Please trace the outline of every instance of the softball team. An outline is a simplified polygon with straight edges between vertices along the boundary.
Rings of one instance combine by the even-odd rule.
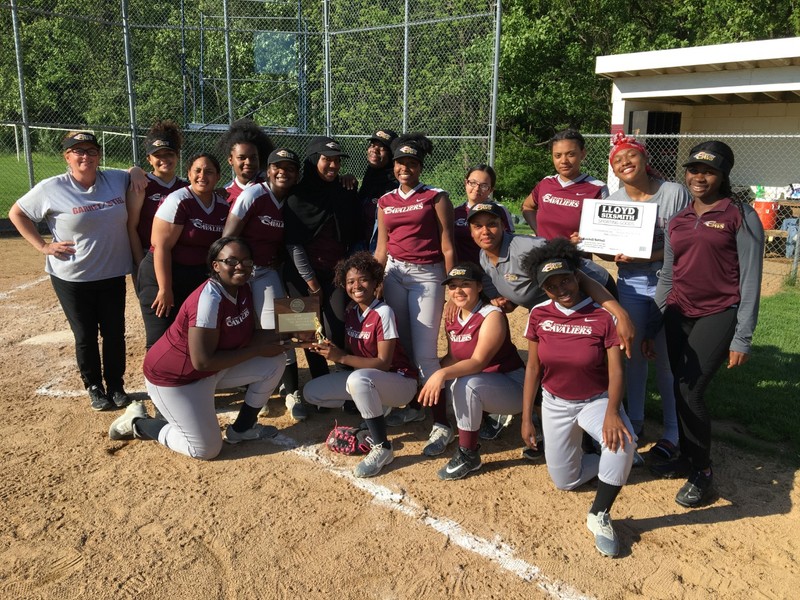
[[[557,238],[528,254],[522,262],[523,268],[547,294],[548,299],[531,309],[525,335],[529,341],[527,366],[524,379],[522,437],[526,446],[537,447],[536,432],[532,419],[537,388],[542,387],[542,421],[547,469],[556,487],[562,490],[572,490],[596,477],[599,485],[587,517],[587,527],[594,536],[596,549],[608,557],[619,554],[619,544],[610,516],[610,510],[630,471],[636,446],[636,438],[622,406],[623,386],[623,367],[618,335],[611,315],[580,291],[577,276],[581,255],[567,239]],[[600,456],[582,450],[582,432],[588,433],[601,447]]]
[[[708,141],[695,146],[684,164],[686,185],[692,197],[691,203],[668,223],[664,249],[664,262],[656,293],[656,303],[662,312],[669,360],[672,369],[679,430],[680,458],[652,467],[654,474],[668,478],[689,476],[675,497],[677,504],[690,508],[701,506],[713,497],[713,476],[710,453],[711,445],[711,423],[704,392],[718,369],[727,362],[727,369],[741,366],[748,360],[759,307],[764,243],[764,230],[753,208],[731,199],[730,173],[734,165],[734,153],[728,145],[719,141]],[[654,326],[648,330],[645,351],[650,356],[654,356]]]
[[[455,265],[456,257],[453,241],[453,207],[446,192],[423,184],[420,180],[425,158],[433,151],[433,144],[422,134],[409,134],[400,137],[392,143],[395,176],[400,184],[397,189],[382,196],[378,202],[378,241],[375,256],[385,266],[384,299],[395,310],[401,344],[410,352],[420,372],[420,378],[423,383],[439,368],[437,344],[444,303],[444,291],[440,285],[446,273]],[[424,411],[415,399],[405,408],[392,414],[390,424],[397,425],[424,419]],[[431,437],[438,437],[445,428],[450,428],[444,403],[433,406],[434,423],[443,427],[432,429]]]
[[[377,297],[377,289],[383,280],[384,267],[367,252],[359,252],[337,264],[335,275],[336,284],[345,289],[352,303],[346,314],[346,341],[343,349],[328,341],[313,345],[311,350],[326,359],[351,370],[343,370],[311,380],[304,388],[304,396],[309,403],[326,408],[341,408],[349,398],[354,401],[370,432],[371,451],[356,467],[353,473],[358,477],[371,477],[377,475],[384,466],[392,462],[394,457],[392,446],[387,436],[386,409],[406,405],[417,392],[417,370],[410,362],[399,341],[393,309]]]
[[[648,359],[639,351],[648,321],[657,310],[655,303],[655,292],[664,255],[664,233],[668,222],[677,213],[686,207],[690,199],[688,191],[683,185],[664,181],[649,168],[647,149],[632,137],[619,134],[613,138],[609,161],[615,174],[623,185],[609,197],[609,201],[639,202],[657,205],[657,215],[651,255],[645,259],[631,257],[621,254],[608,258],[617,264],[617,286],[620,303],[630,315],[636,329],[635,350],[627,361],[625,373],[626,384],[627,412],[637,436],[642,434],[648,371]],[[666,350],[666,341],[662,328],[656,336],[657,351],[656,366],[657,387],[661,397],[664,429],[660,439],[650,451],[661,458],[672,459],[677,453],[678,431],[672,376]]]

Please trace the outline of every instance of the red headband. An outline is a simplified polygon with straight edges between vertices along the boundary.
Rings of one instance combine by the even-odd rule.
[[[615,155],[620,151],[626,149],[634,149],[642,153],[646,160],[649,158],[646,148],[642,143],[637,141],[634,137],[625,135],[619,132],[613,136],[611,140],[612,147],[609,156],[609,163],[611,164]]]

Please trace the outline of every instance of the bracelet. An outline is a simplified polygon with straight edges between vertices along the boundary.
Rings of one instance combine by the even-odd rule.
[[[309,293],[313,296],[319,295],[322,291],[322,289],[321,287],[315,290],[311,290],[309,287]]]

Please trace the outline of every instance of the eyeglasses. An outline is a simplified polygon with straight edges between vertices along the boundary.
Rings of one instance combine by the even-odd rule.
[[[483,192],[487,191],[491,189],[491,185],[487,183],[480,183],[476,181],[472,180],[468,180],[466,183],[468,187],[473,188],[477,188]]]
[[[99,150],[92,148],[88,149],[78,148],[73,149],[69,151],[79,157],[89,156],[90,157],[97,157],[99,154]]]
[[[227,258],[221,259],[218,258],[214,260],[217,262],[223,263],[230,267],[235,267],[241,264],[243,268],[252,268],[254,265],[254,261],[251,259],[247,259],[241,260],[232,256]]]

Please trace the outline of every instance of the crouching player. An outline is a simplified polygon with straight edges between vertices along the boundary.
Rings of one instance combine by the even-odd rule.
[[[581,292],[576,275],[580,261],[579,252],[567,239],[557,238],[532,251],[523,259],[522,268],[535,279],[550,299],[531,309],[525,336],[529,341],[529,353],[523,392],[522,439],[527,446],[536,448],[535,427],[532,422],[534,400],[538,387],[542,386],[542,428],[546,440],[545,457],[548,471],[556,487],[563,490],[572,490],[598,476],[599,481],[596,495],[587,517],[587,527],[594,534],[596,549],[608,557],[619,554],[619,543],[610,518],[610,510],[631,469],[636,443],[632,427],[622,405],[623,385],[623,361],[613,317]],[[581,445],[583,430],[601,444],[601,454],[584,454]]]

